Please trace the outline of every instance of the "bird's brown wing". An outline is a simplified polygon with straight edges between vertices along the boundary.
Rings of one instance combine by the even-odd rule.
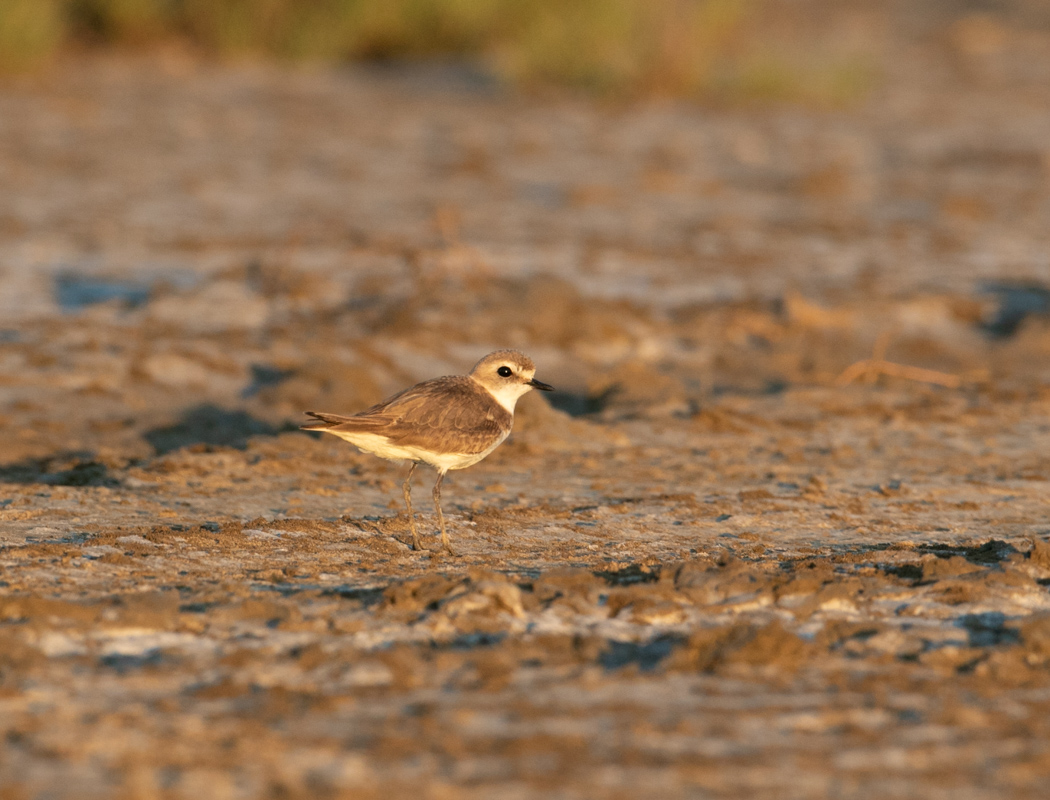
[[[463,453],[480,453],[491,447],[512,424],[512,415],[496,402],[492,396],[467,376],[454,376],[424,381],[352,417],[307,412],[323,421],[303,427],[308,429],[382,434],[393,444],[408,447],[415,446],[437,451]]]

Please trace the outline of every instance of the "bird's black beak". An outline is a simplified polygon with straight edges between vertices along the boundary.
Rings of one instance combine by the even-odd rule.
[[[529,381],[528,385],[536,389],[544,391],[553,391],[554,387],[548,384],[542,382],[535,379]]]

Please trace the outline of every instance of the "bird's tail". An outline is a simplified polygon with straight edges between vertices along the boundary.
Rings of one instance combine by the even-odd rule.
[[[303,430],[324,430],[348,421],[349,417],[334,414],[319,412],[307,411],[307,415],[313,417],[320,421],[308,423],[299,428]]]

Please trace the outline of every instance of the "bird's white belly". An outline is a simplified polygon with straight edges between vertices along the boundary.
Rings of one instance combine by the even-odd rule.
[[[493,443],[491,447],[480,453],[469,454],[461,453],[441,453],[414,446],[400,446],[391,443],[387,437],[376,434],[333,431],[327,431],[353,444],[361,450],[389,460],[406,460],[419,461],[429,464],[441,472],[465,468],[477,463],[488,455],[505,440],[506,436],[501,437]]]

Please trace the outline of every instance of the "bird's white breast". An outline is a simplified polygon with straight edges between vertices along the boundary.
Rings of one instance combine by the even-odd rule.
[[[398,461],[407,460],[425,462],[443,473],[449,470],[463,469],[477,463],[488,455],[506,439],[509,431],[494,441],[492,445],[483,452],[470,454],[460,453],[443,453],[416,446],[403,446],[394,444],[386,437],[379,434],[335,431],[327,431],[353,444],[363,451],[371,453],[385,459]]]

